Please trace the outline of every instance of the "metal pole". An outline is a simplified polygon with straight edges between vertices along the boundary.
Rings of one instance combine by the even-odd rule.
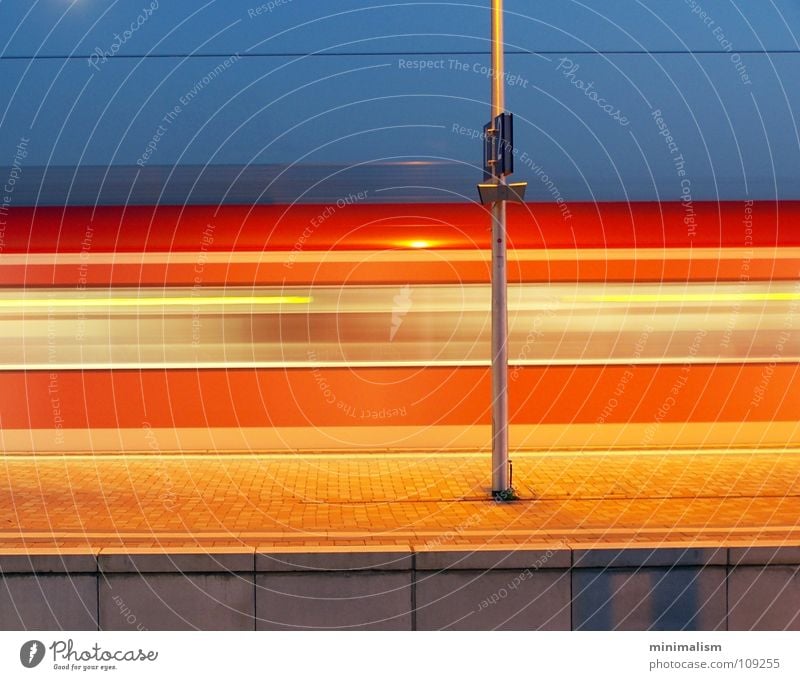
[[[492,273],[491,278],[492,304],[492,495],[498,499],[504,499],[510,494],[510,475],[508,454],[508,347],[506,237],[506,200],[498,200],[492,204]],[[492,120],[504,112],[504,52],[503,29],[503,0],[492,0],[492,105]],[[504,178],[495,165],[494,180],[499,184],[505,184]]]

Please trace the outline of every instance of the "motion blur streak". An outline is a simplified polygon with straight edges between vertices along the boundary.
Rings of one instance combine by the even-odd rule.
[[[110,289],[103,298],[95,292],[68,290],[5,290],[0,298],[0,370],[45,370],[195,368],[242,368],[464,366],[488,366],[490,330],[488,285],[409,285],[399,286],[322,286],[300,289],[213,289],[205,288],[150,291],[146,298],[130,297],[129,289]],[[755,282],[656,284],[523,284],[509,288],[511,366],[800,362],[800,287],[794,282]]]

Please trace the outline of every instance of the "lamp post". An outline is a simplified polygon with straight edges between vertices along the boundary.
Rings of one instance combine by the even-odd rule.
[[[507,253],[507,225],[506,204],[508,200],[523,201],[526,183],[507,183],[505,178],[513,172],[513,117],[505,111],[505,98],[503,20],[503,0],[491,0],[491,17],[492,67],[491,120],[484,128],[484,182],[478,185],[481,203],[491,205],[492,235],[491,309],[492,323],[491,347],[492,357],[492,496],[497,500],[512,500],[515,496],[512,488],[509,456],[508,371]]]

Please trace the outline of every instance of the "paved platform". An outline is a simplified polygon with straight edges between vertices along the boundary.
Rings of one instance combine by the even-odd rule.
[[[0,550],[25,552],[115,548],[252,548],[257,550],[332,547],[341,548],[403,546],[413,550],[468,549],[533,546],[566,549],[645,547],[728,547],[800,545],[800,450],[628,451],[609,453],[515,453],[513,482],[521,500],[501,504],[488,499],[490,457],[485,453],[441,454],[401,453],[290,455],[14,455],[0,458]]]

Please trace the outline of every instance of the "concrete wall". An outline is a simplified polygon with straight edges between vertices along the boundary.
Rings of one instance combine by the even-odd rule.
[[[413,550],[409,545],[375,549],[340,548],[240,549],[203,553],[192,550],[71,550],[60,554],[0,552],[0,630],[185,630],[366,629],[394,630],[487,629],[566,630],[800,630],[800,548],[574,549]]]

